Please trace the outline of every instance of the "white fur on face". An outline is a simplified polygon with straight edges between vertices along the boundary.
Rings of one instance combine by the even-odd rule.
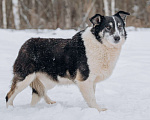
[[[111,17],[113,18],[115,25],[115,31],[114,36],[120,36],[120,33],[118,29],[116,20],[115,20],[114,16]]]
[[[120,36],[120,40],[117,44],[116,42],[115,44],[114,35],[110,35],[109,33],[105,33],[104,37],[102,38],[103,44],[109,48],[116,48],[120,47],[124,44],[125,40],[125,37],[124,36]]]
[[[121,31],[119,31],[118,26],[122,25],[121,24],[120,21],[117,25],[117,23],[114,16],[111,17],[113,18],[115,25],[115,32],[114,36],[120,36],[120,41],[125,39],[125,35],[124,37],[125,32],[123,28]]]
[[[106,34],[105,32],[103,43],[106,44],[107,42],[113,45],[115,45],[116,44],[114,38],[114,36],[109,34],[108,31]],[[108,45],[107,44],[107,46],[108,46]]]
[[[104,30],[102,30],[99,34],[103,43],[103,44],[109,48],[113,48],[119,46],[115,43],[114,36],[115,35],[110,35],[109,32],[104,32]]]
[[[114,25],[112,22],[108,23],[112,28],[113,26],[115,30],[113,34],[110,34],[110,32],[105,30],[104,28],[99,34],[104,45],[105,45],[110,48],[115,47],[119,47],[125,42],[125,38],[124,34],[125,32],[123,28],[121,29],[123,30],[119,31],[118,26],[122,24],[119,22],[117,24],[117,22],[114,16],[112,16],[114,23]],[[115,42],[114,38],[115,36],[119,36],[120,37],[120,41],[117,43]]]

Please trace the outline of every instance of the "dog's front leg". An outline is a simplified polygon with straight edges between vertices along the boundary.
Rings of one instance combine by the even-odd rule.
[[[91,81],[87,79],[86,81],[82,81],[78,82],[78,86],[83,96],[89,107],[94,108],[95,108],[99,111],[104,111],[107,109],[101,108],[100,108],[96,102],[94,91],[94,86],[93,88],[94,84],[93,86],[93,81]]]

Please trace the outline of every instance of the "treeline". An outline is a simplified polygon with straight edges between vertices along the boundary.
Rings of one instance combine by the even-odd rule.
[[[150,0],[0,0],[0,28],[11,29],[54,29],[58,28],[65,29],[81,29],[87,26],[88,25],[90,25],[89,18],[93,16],[94,14],[98,13],[104,15],[111,15],[120,10],[123,10],[131,13],[131,16],[128,17],[127,22],[127,26],[144,27],[150,27]]]

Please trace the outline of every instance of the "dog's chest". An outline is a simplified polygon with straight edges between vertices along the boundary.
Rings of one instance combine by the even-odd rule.
[[[120,49],[109,49],[104,46],[100,45],[99,46],[100,42],[99,44],[90,44],[86,45],[86,54],[88,59],[88,63],[90,71],[90,74],[94,75],[99,78],[98,79],[97,82],[103,80],[107,78],[111,75],[113,70],[115,66],[120,53]]]

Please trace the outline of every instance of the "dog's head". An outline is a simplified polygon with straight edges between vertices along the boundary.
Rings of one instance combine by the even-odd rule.
[[[126,19],[127,15],[131,15],[128,13],[123,11],[119,11],[119,12],[112,16],[103,16],[99,14],[97,14],[91,18],[90,19],[90,20],[93,25],[93,26],[91,30],[92,33],[98,41],[105,45],[109,47],[113,46],[115,46],[113,47],[118,46],[123,44],[125,40],[127,35],[125,29]]]

